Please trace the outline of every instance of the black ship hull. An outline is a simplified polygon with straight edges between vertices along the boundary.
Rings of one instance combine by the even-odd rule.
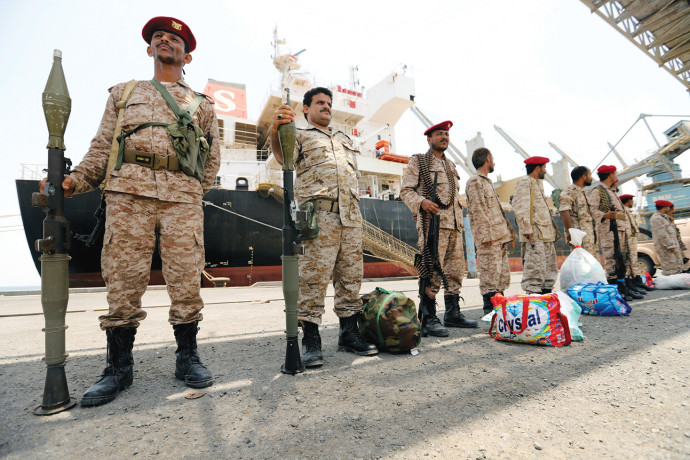
[[[250,285],[257,282],[280,280],[281,250],[282,204],[270,196],[266,197],[255,191],[212,189],[204,198],[204,232],[206,255],[206,271],[213,277],[230,277],[229,285]],[[365,220],[411,246],[416,247],[417,235],[411,212],[403,202],[361,198],[360,209]],[[100,262],[102,240],[89,247],[74,238],[70,250],[70,287],[103,286]],[[45,216],[42,210],[31,205],[31,194],[38,190],[38,181],[16,180],[20,208],[25,234],[36,268],[40,272],[39,253],[35,251],[34,241],[42,237],[42,222]],[[65,215],[71,226],[72,234],[90,235],[96,223],[94,212],[100,203],[100,191],[93,191],[65,200]],[[410,271],[399,264],[365,255],[364,264],[366,278],[379,278],[410,275]],[[161,261],[156,250],[152,260],[151,284],[164,284],[161,273]],[[521,270],[519,243],[512,243],[510,248],[511,270],[516,271]],[[556,244],[560,263],[567,256],[568,251],[562,239]],[[511,223],[515,224],[512,213],[507,213]],[[204,285],[211,286],[212,282],[203,278]],[[557,224],[562,227],[559,218]]]

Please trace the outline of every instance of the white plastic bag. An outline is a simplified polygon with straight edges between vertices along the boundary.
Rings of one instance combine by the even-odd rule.
[[[690,274],[686,273],[680,273],[676,274],[667,276],[658,276],[654,281],[654,286],[658,289],[690,289]]]
[[[560,277],[560,290],[565,291],[576,284],[583,283],[594,283],[601,282],[605,284],[607,283],[606,275],[599,261],[594,258],[590,253],[581,247],[583,237],[586,233],[578,229],[572,228],[568,230],[570,231],[572,245],[576,246],[561,266]]]
[[[572,341],[583,341],[585,337],[581,329],[580,330],[579,320],[581,313],[581,307],[573,300],[570,297],[566,292],[560,291],[555,294],[558,296],[561,309],[561,313],[567,316]]]

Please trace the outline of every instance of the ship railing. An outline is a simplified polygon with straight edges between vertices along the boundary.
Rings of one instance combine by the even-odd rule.
[[[20,165],[22,169],[21,172],[21,180],[40,180],[47,174],[43,171],[48,167],[44,164],[31,164],[21,163]]]

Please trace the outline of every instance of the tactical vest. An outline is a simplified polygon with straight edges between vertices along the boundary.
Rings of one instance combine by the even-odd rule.
[[[202,93],[195,93],[195,97],[185,109],[181,109],[164,86],[155,80],[149,81],[161,94],[178,118],[175,123],[155,122],[144,123],[127,132],[117,135],[118,149],[117,160],[114,166],[114,170],[119,170],[124,159],[126,138],[138,131],[145,128],[157,126],[166,127],[169,134],[180,165],[180,169],[186,174],[202,182],[204,177],[204,168],[210,152],[210,146],[200,127],[193,123],[193,116],[205,97]]]

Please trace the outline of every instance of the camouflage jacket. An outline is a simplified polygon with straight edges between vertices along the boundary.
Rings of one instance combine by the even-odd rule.
[[[105,190],[159,199],[164,201],[201,204],[202,197],[211,188],[220,165],[218,123],[211,101],[204,100],[194,115],[194,121],[205,133],[212,132],[216,140],[213,144],[206,164],[203,183],[181,171],[155,170],[134,164],[123,163],[121,170],[111,170]],[[116,104],[121,100],[126,83],[120,83],[110,89],[110,93],[100,125],[87,153],[79,165],[75,167],[71,175],[76,183],[75,193],[83,193],[94,189],[100,185],[104,179],[119,110]],[[177,122],[177,117],[157,89],[148,81],[140,81],[127,102],[121,124],[122,132],[131,130],[144,123],[153,121],[169,123]],[[177,155],[166,127],[154,126],[140,130],[126,139],[125,148],[167,156]],[[196,95],[184,80],[168,83],[162,83],[182,109],[187,106]]]
[[[569,211],[573,228],[577,228],[589,233],[593,231],[593,219],[585,191],[573,183],[564,189],[560,195],[560,204],[559,211]]]
[[[440,228],[451,229],[462,229],[464,225],[459,189],[459,177],[455,165],[444,155],[440,159],[433,156],[430,167],[431,180],[433,181],[434,173],[438,173],[436,193],[440,201],[447,203],[452,199],[452,203],[447,209],[440,209]],[[419,213],[421,209],[421,204],[424,199],[423,192],[423,185],[420,174],[419,158],[424,156],[415,155],[411,157],[403,177],[400,197],[413,213]],[[450,197],[451,185],[444,166],[444,161],[451,173],[451,180],[455,181],[455,197]],[[417,227],[420,228],[422,224],[422,219],[417,219]]]
[[[655,246],[668,250],[680,247],[675,226],[668,217],[658,212],[655,212],[650,219],[650,225]]]
[[[625,211],[627,219],[626,227],[627,227],[631,237],[635,237],[639,233],[637,217],[634,215],[630,208],[624,206]]]
[[[338,206],[342,225],[346,227],[362,226],[362,219],[359,207],[358,179],[359,175],[356,156],[358,152],[349,137],[341,131],[323,130],[310,124],[306,129],[297,129],[295,157],[296,176],[295,191],[295,196],[299,203],[314,199],[326,199],[339,202]]]
[[[542,187],[542,183],[529,175],[525,175],[519,179],[511,202],[520,235],[520,242],[525,242],[529,241],[525,234],[532,234],[532,241],[540,241],[553,242],[561,238],[561,234],[552,218]]]
[[[626,225],[627,219],[623,204],[618,196],[608,187],[604,184],[600,184],[590,192],[588,201],[599,235],[603,232],[609,232],[609,220],[604,218],[603,215],[610,210],[612,204],[617,214],[617,226],[619,233],[628,231]],[[606,196],[602,201],[602,190],[606,192]],[[608,201],[608,207],[604,204]]]
[[[490,178],[483,174],[478,173],[466,183],[466,193],[469,219],[472,232],[475,242],[479,244],[494,242],[499,244],[509,242],[517,239],[517,234],[508,220],[503,210],[498,196],[493,186]]]

